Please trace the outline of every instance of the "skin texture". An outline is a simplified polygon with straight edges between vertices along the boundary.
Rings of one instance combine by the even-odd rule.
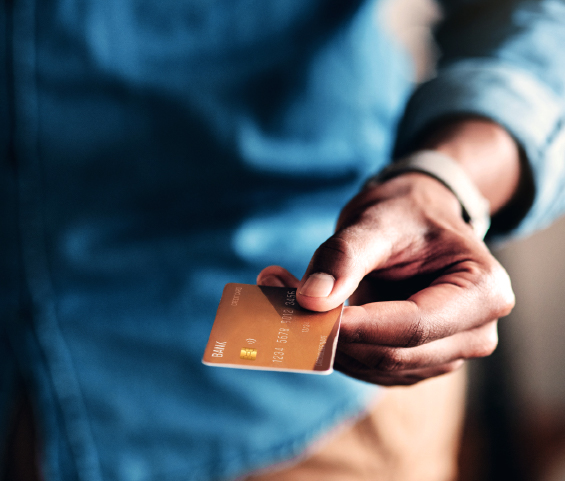
[[[362,191],[347,204],[341,213],[335,234],[317,249],[301,282],[280,266],[269,266],[258,275],[258,284],[298,287],[297,300],[304,308],[325,312],[349,299],[349,306],[344,309],[335,367],[350,376],[380,385],[407,385],[457,369],[468,359],[490,355],[497,345],[497,319],[509,314],[514,305],[514,297],[508,275],[462,217],[459,203],[451,191],[438,181],[424,174],[406,173]],[[518,146],[499,125],[485,119],[467,118],[444,123],[428,135],[416,148],[434,149],[451,156],[461,165],[491,204],[491,215],[510,207],[520,195],[522,170]]]

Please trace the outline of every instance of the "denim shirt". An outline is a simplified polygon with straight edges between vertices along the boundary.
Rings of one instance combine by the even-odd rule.
[[[0,428],[5,427],[17,379],[23,379],[32,398],[42,445],[41,462],[46,480],[227,480],[296,456],[335,425],[359,415],[378,389],[342,375],[316,376],[211,368],[200,363],[224,283],[253,282],[260,269],[269,264],[282,264],[300,277],[316,247],[331,234],[340,208],[369,176],[389,162],[399,121],[398,144],[407,145],[424,127],[442,116],[468,112],[496,119],[517,138],[530,160],[537,188],[536,201],[517,232],[527,232],[555,218],[564,208],[563,62],[563,2],[446,2],[446,23],[437,34],[445,53],[437,77],[418,89],[403,114],[412,89],[410,65],[381,22],[379,1],[225,0],[84,0],[16,0],[0,6],[0,62],[7,67],[0,74],[0,376]],[[467,8],[474,8],[474,25],[461,24]]]

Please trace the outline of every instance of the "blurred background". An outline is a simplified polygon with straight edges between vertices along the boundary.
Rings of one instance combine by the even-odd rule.
[[[460,463],[460,481],[565,481],[565,348],[565,290],[565,258],[563,246],[565,235],[565,219],[561,219],[551,227],[528,238],[493,247],[494,252],[511,276],[518,304],[511,315],[500,322],[500,339],[498,349],[490,358],[469,362],[469,384],[466,421]],[[433,75],[438,52],[433,42],[431,28],[441,17],[441,12],[433,0],[388,0],[381,14],[398,40],[406,46],[416,61],[415,81],[421,81]]]
[[[565,299],[562,288],[565,277],[565,258],[562,247],[565,236],[565,219],[561,219],[550,228],[525,239],[494,249],[498,258],[510,274],[518,303],[512,314],[500,322],[500,346],[492,357],[471,364],[467,422],[462,455],[462,481],[488,480],[551,481],[565,480],[565,353],[563,349],[565,345]]]

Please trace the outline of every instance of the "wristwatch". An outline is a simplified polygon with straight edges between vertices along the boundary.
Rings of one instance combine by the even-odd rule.
[[[483,240],[490,226],[490,204],[459,164],[449,156],[439,152],[430,150],[421,150],[392,163],[367,182],[365,186],[381,183],[406,172],[417,172],[426,174],[436,179],[445,185],[456,197],[461,205],[464,220],[471,225],[477,235]]]

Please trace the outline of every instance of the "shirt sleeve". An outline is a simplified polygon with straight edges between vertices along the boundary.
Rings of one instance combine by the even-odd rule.
[[[442,54],[438,67],[437,76],[418,87],[409,102],[398,132],[397,153],[401,154],[431,125],[448,116],[471,114],[489,118],[506,128],[521,146],[532,171],[535,195],[532,207],[511,234],[521,235],[546,226],[565,210],[565,0],[488,0],[480,1],[466,0],[446,1],[442,2],[445,18],[436,31],[436,38]]]

